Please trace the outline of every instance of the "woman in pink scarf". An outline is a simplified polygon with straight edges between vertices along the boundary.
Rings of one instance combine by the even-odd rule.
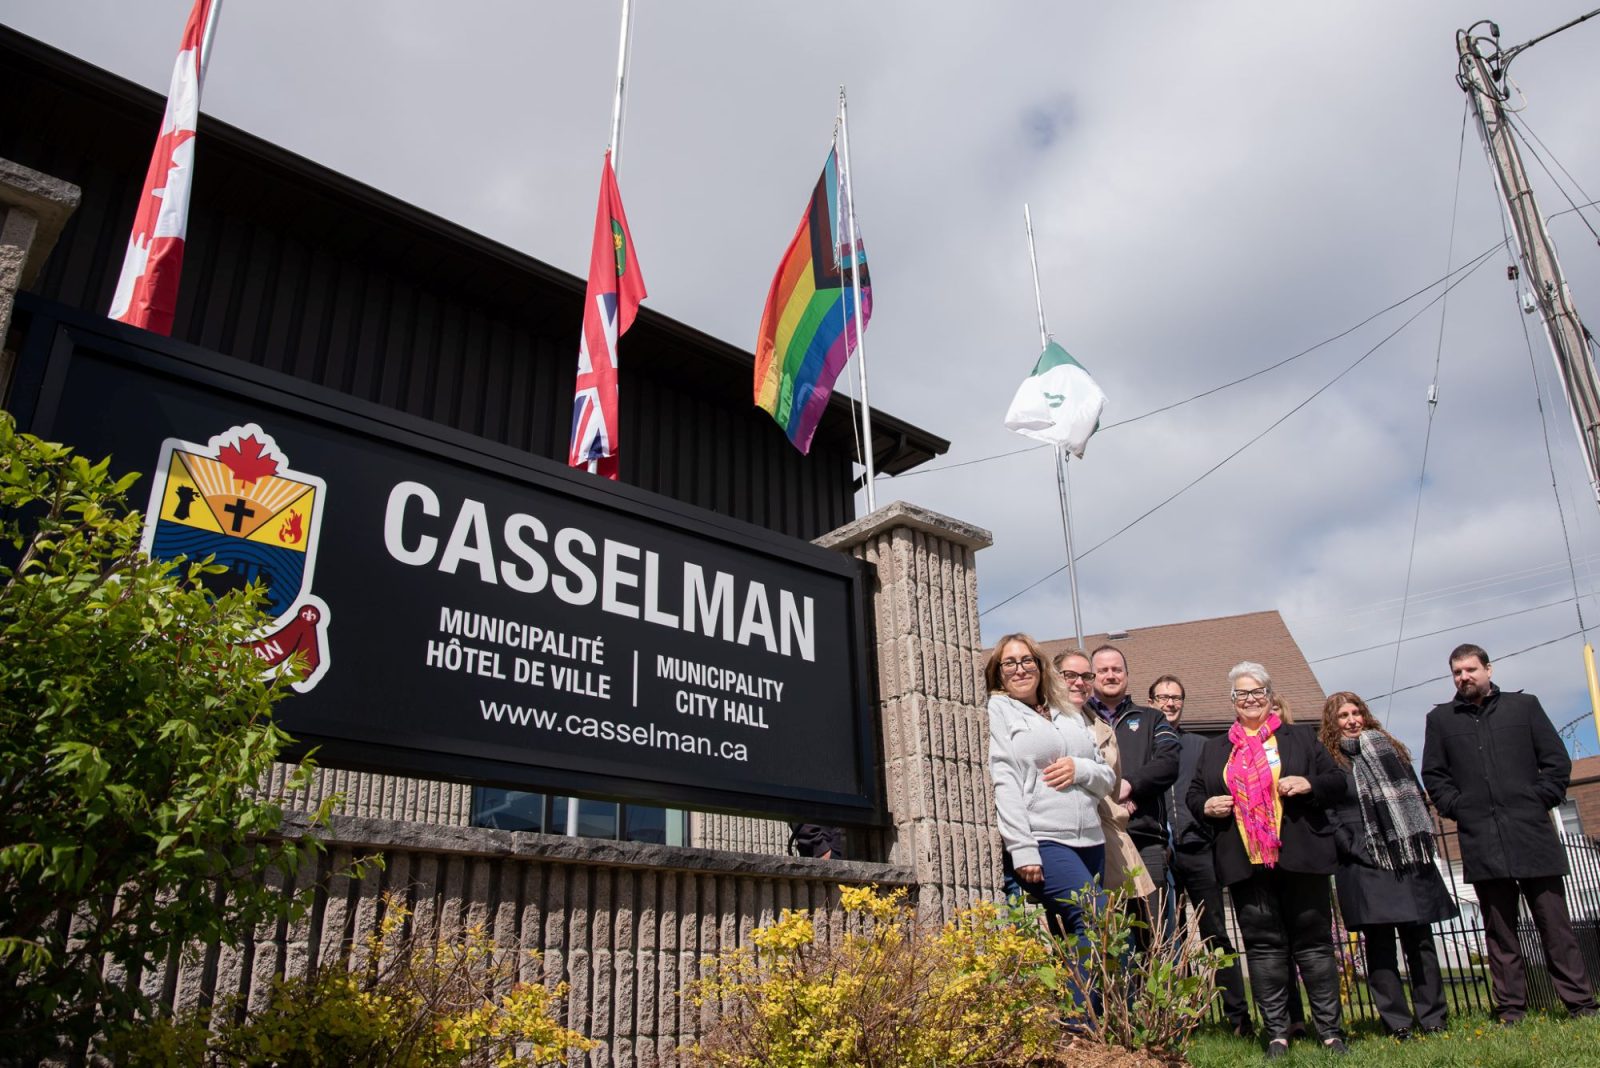
[[[1287,1055],[1289,1042],[1289,997],[1298,996],[1292,981],[1291,957],[1305,984],[1313,1021],[1323,1045],[1334,1053],[1344,1053],[1338,970],[1332,942],[1332,905],[1328,879],[1337,867],[1336,843],[1327,808],[1345,798],[1347,783],[1311,726],[1287,724],[1273,711],[1271,681],[1265,667],[1247,660],[1228,674],[1236,719],[1226,736],[1211,739],[1203,750],[1186,799],[1196,819],[1213,833],[1213,855],[1218,881],[1230,889],[1248,963],[1251,988],[1262,1019],[1269,1059]]]

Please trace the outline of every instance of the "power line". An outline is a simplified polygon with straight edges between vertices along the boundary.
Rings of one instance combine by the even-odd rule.
[[[1521,568],[1498,574],[1433,588],[1411,597],[1412,604],[1453,598],[1486,590],[1509,583],[1538,578],[1552,572],[1566,571],[1567,565],[1565,559]],[[1354,616],[1387,611],[1399,605],[1399,598],[1387,598],[1369,604],[1322,615],[1296,616],[1301,623],[1317,623]],[[1542,582],[1534,586],[1522,587],[1488,598],[1478,598],[1456,608],[1483,601],[1525,595],[1557,583]],[[1588,571],[1599,558],[1600,554],[1592,554],[1581,559]]]
[[[1442,301],[1432,379],[1428,391],[1426,425],[1418,477],[1415,507],[1397,629],[1391,678],[1391,695],[1397,680],[1415,557],[1431,442],[1431,435],[1438,404],[1438,389],[1448,302]],[[1461,180],[1463,169],[1465,137],[1471,101],[1464,99],[1458,154],[1446,264],[1448,270],[1453,259],[1453,251],[1459,212]],[[1386,715],[1391,709],[1386,707]]]
[[[1497,655],[1493,661],[1497,664],[1522,654],[1562,642],[1580,635],[1582,631],[1573,631],[1567,634],[1517,650],[1511,653]],[[1368,704],[1401,693],[1450,679],[1451,674],[1445,674],[1402,687],[1367,699]]]
[[[1460,623],[1426,633],[1413,635],[1398,640],[1401,642],[1409,642],[1441,635],[1468,628],[1511,618],[1547,608],[1571,603],[1575,598],[1567,597],[1561,599],[1464,623]],[[1397,643],[1387,641],[1340,653],[1309,660],[1308,664],[1317,664],[1358,654],[1387,648]]]
[[[1508,121],[1512,130],[1522,142],[1528,153],[1534,157],[1555,187],[1569,204],[1570,210],[1579,214],[1580,220],[1600,244],[1600,234],[1583,213],[1578,205],[1556,177],[1544,159],[1529,141],[1529,137],[1548,153],[1552,160],[1582,196],[1588,197],[1587,193],[1561,162],[1554,155],[1525,121],[1508,113]],[[1594,202],[1589,201],[1586,207]]]
[[[1456,274],[1475,269],[1481,260],[1493,253],[1498,246],[1492,246],[1455,270],[1379,310],[1353,325],[1301,351],[1236,379],[1208,389],[1186,398],[1101,427],[1095,433],[1100,434],[1177,408],[1251,380],[1301,358],[1345,337],[1378,318],[1406,304],[1452,278]],[[924,474],[944,472],[1052,447],[1046,443],[1026,446],[1000,453],[934,467],[925,467],[895,475],[880,474],[876,477],[902,479]]]
[[[1392,331],[1309,396],[1292,407],[1270,425],[1184,486],[1077,556],[1076,560],[1082,560],[1154,514],[1220,469],[1306,406],[1369,358],[1480,267],[1494,251],[1493,247],[1474,261],[1470,269]],[[979,612],[980,618],[1035,588],[1067,568],[1064,563],[1027,586]]]

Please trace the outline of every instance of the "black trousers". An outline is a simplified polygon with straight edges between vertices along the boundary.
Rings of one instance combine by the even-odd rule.
[[[1522,1019],[1527,1010],[1525,966],[1517,932],[1518,894],[1526,899],[1544,950],[1554,990],[1571,1013],[1595,1011],[1596,1004],[1571,924],[1561,877],[1487,880],[1473,883],[1485,920],[1490,969],[1498,1016],[1508,1020]]]
[[[1332,941],[1332,904],[1329,876],[1289,872],[1257,866],[1249,878],[1230,887],[1250,969],[1251,986],[1268,1040],[1287,1038],[1290,1025],[1289,1000],[1293,992],[1291,958],[1304,981],[1313,1023],[1321,1040],[1343,1036],[1338,967]]]
[[[1401,925],[1386,925],[1361,928],[1366,947],[1369,988],[1381,1019],[1390,1033],[1415,1026],[1426,1030],[1445,1026],[1448,1013],[1436,949],[1428,924],[1414,923]],[[1399,971],[1396,944],[1397,937],[1405,956],[1410,977],[1411,1001],[1409,1005]]]
[[[1188,900],[1191,907],[1201,908],[1199,926],[1202,934],[1212,946],[1231,954],[1236,952],[1227,932],[1225,918],[1223,889],[1217,881],[1211,851],[1188,852],[1174,850],[1171,860],[1171,869],[1178,888]],[[1234,1027],[1251,1026],[1251,1018],[1245,995],[1242,967],[1237,959],[1218,974],[1225,1014]]]

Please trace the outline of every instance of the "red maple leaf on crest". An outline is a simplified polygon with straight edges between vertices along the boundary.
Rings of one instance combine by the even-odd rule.
[[[277,461],[264,455],[265,445],[252,436],[241,438],[237,445],[224,446],[219,450],[218,459],[232,471],[235,480],[242,483],[252,483],[263,477],[275,474],[278,468]]]

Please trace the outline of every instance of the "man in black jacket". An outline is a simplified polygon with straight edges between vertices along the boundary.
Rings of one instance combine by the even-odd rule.
[[[1527,1008],[1524,962],[1517,934],[1518,895],[1525,898],[1541,939],[1554,988],[1572,1016],[1592,1016],[1598,1011],[1570,922],[1562,880],[1568,869],[1565,851],[1548,812],[1564,800],[1572,766],[1566,749],[1536,697],[1519,692],[1506,693],[1491,682],[1492,670],[1487,653],[1477,645],[1463,644],[1450,653],[1450,669],[1458,692],[1454,700],[1438,705],[1427,715],[1422,780],[1439,813],[1457,822],[1465,878],[1474,887],[1485,918],[1491,975],[1499,1019],[1508,1024],[1522,1020]]]
[[[1116,800],[1130,807],[1129,835],[1140,854],[1145,870],[1155,884],[1157,897],[1164,896],[1167,883],[1167,794],[1178,778],[1181,749],[1177,732],[1156,709],[1136,705],[1127,692],[1129,680],[1126,657],[1115,646],[1103,645],[1093,651],[1090,668],[1095,672],[1094,691],[1086,705],[1114,728],[1121,757],[1123,779],[1118,785]],[[1151,916],[1164,918],[1163,902],[1151,902]]]

